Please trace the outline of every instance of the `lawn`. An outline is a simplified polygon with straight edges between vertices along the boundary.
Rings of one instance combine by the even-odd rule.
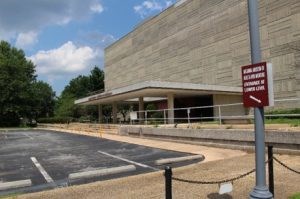
[[[284,118],[277,118],[275,119],[266,119],[265,122],[267,124],[290,124],[291,127],[296,127],[300,126],[300,119],[296,119]]]
[[[289,197],[289,199],[300,199],[300,193],[297,193]]]

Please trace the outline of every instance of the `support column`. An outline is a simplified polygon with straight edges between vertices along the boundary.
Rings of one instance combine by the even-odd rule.
[[[118,112],[117,108],[117,104],[115,101],[112,105],[112,109],[113,123],[116,124],[117,122],[117,112]]]
[[[100,103],[98,106],[98,121],[99,123],[103,123],[103,115],[102,106]]]
[[[144,111],[144,104],[143,97],[139,97],[139,111]],[[144,123],[145,113],[146,112],[139,112],[139,122],[140,124]]]
[[[167,95],[168,109],[168,122],[169,124],[173,124],[174,122],[174,94],[171,93]]]

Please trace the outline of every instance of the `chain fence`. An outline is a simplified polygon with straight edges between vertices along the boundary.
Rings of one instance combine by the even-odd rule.
[[[190,180],[174,177],[172,177],[173,180],[187,183],[198,184],[220,184],[229,182],[233,182],[248,176],[249,175],[255,172],[256,170],[255,168],[251,170],[238,176],[226,179],[221,180],[209,181],[204,181]],[[272,160],[270,159],[266,161],[265,164],[269,163]]]
[[[231,178],[221,180],[209,181],[204,181],[192,180],[184,179],[176,177],[172,177],[173,180],[187,183],[198,184],[220,184],[229,182],[233,182],[248,176],[256,171],[256,169],[253,169],[249,171],[238,176]],[[284,163],[273,156],[273,158],[266,161],[265,164],[268,164],[272,159],[276,161],[279,164],[289,170],[297,174],[300,174],[300,171],[295,170],[288,166]]]
[[[252,174],[257,170],[253,169],[245,173],[238,175],[238,176],[220,180],[213,180],[209,181],[201,180],[195,180],[185,179],[177,177],[172,176],[172,168],[168,166],[165,169],[165,173],[166,193],[166,198],[171,199],[172,197],[172,180],[180,182],[193,184],[204,185],[211,185],[215,184],[220,185],[226,183],[232,183],[235,181],[239,180],[248,176]],[[278,158],[273,156],[273,148],[272,146],[268,146],[268,160],[264,162],[266,163],[264,164],[268,164],[269,168],[268,172],[269,180],[269,189],[273,195],[274,197],[274,177],[273,172],[274,174],[273,167],[273,162],[275,161],[281,166],[296,174],[300,174],[300,171],[296,171],[298,170],[292,168],[278,159]]]
[[[273,157],[273,158],[276,162],[290,171],[296,173],[296,174],[300,174],[300,171],[298,171],[294,169],[290,168],[292,167],[286,166],[288,165],[284,163],[275,157]]]
[[[256,169],[254,169],[250,170],[250,171],[240,175],[239,176],[227,179],[215,181],[199,181],[183,179],[175,177],[172,177],[173,180],[187,183],[198,184],[220,184],[229,182],[233,182],[240,179],[245,177],[255,172]]]

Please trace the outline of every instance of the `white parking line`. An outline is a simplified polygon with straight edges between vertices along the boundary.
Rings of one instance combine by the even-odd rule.
[[[6,190],[9,189],[13,189],[18,188],[31,186],[32,184],[31,180],[29,179],[25,180],[16,181],[8,182],[4,182],[0,181],[0,191]]]
[[[133,165],[128,165],[126,166],[122,166],[118,167],[110,168],[95,170],[80,172],[76,173],[72,173],[68,175],[69,180],[74,180],[84,178],[88,178],[102,176],[108,175],[121,173],[126,172],[135,171],[136,169],[137,168]]]
[[[98,151],[98,153],[100,153],[114,158],[130,163],[144,168],[148,168],[156,171],[160,170],[160,169],[153,167],[140,163],[136,162],[123,158],[122,158],[118,156],[113,155],[102,151]]]
[[[35,139],[33,137],[28,135],[25,133],[23,133],[23,135],[31,139]]]
[[[192,156],[188,156],[173,158],[168,158],[156,160],[155,163],[156,165],[160,165],[173,163],[187,161],[191,160],[195,160],[198,159],[200,161],[204,160],[206,158],[202,155],[190,155]]]
[[[33,162],[43,176],[48,183],[50,183],[54,182],[53,180],[45,170],[42,166],[37,160],[35,157],[31,157],[32,162]]]
[[[0,140],[2,138],[3,139],[7,139],[7,135],[4,133],[0,132]]]

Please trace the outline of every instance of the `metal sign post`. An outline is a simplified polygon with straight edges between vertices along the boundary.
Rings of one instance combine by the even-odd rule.
[[[255,149],[256,171],[256,185],[250,194],[250,199],[269,199],[274,198],[266,185],[266,180],[265,157],[265,145],[264,122],[264,110],[263,106],[254,108],[255,124]],[[252,64],[255,64],[261,62],[260,36],[259,32],[258,11],[257,0],[248,0],[248,4],[249,26],[251,46],[251,58]]]

